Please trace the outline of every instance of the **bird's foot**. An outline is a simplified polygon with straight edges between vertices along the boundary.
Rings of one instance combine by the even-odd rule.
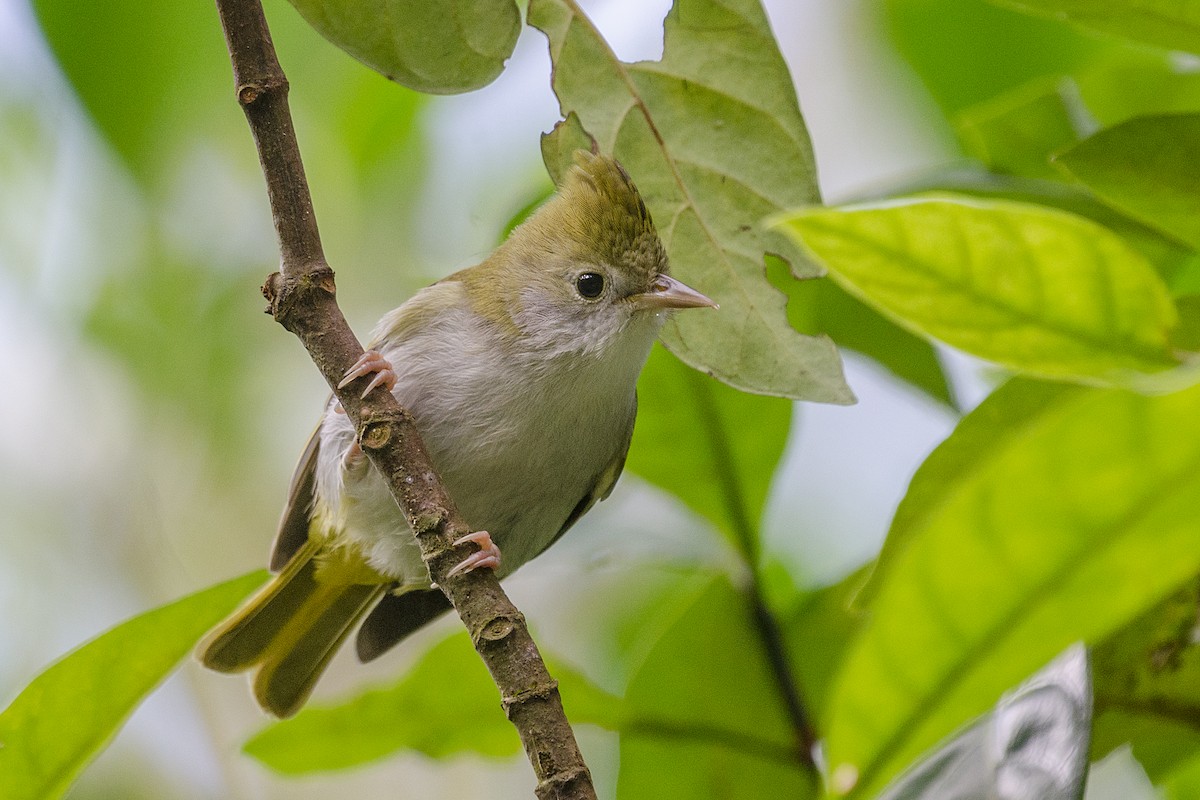
[[[448,578],[467,573],[485,567],[494,570],[499,567],[501,560],[501,553],[498,547],[492,540],[488,531],[478,531],[466,535],[454,541],[454,547],[471,541],[481,547],[478,552],[472,554],[456,565],[447,574]]]
[[[354,471],[363,465],[366,460],[365,455],[359,443],[354,440],[347,449],[342,458],[342,466],[345,471]]]
[[[362,393],[361,397],[365,398],[372,390],[381,385],[385,386],[389,392],[393,391],[397,381],[397,376],[390,362],[375,350],[367,350],[351,368],[346,372],[338,386],[339,390],[357,379],[375,373],[372,379]]]

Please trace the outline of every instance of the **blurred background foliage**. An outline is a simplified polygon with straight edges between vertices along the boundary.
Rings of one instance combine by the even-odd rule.
[[[108,2],[80,10],[51,1],[0,0],[0,365],[9,387],[0,400],[0,644],[0,695],[5,703],[56,657],[124,618],[261,565],[295,460],[326,391],[303,350],[264,314],[257,288],[278,260],[259,170],[233,90],[221,32],[212,5]],[[791,661],[823,722],[840,656],[857,623],[846,607],[916,467],[997,381],[991,369],[901,330],[828,281],[793,282],[773,263],[768,276],[790,296],[789,318],[798,331],[828,333],[842,347],[858,406],[838,409],[742,395],[686,369],[657,349],[641,385],[643,415],[627,473],[614,497],[508,587],[559,668],[588,762],[606,796],[707,796],[742,774],[792,787],[799,773],[785,765],[789,730],[772,695],[754,639],[744,641],[750,573],[782,621]],[[1167,279],[1184,319],[1178,336],[1200,337],[1200,263],[1192,246],[1099,204],[1047,158],[1101,128],[1147,113],[1200,112],[1200,60],[972,0],[764,0],[814,141],[822,192],[829,203],[875,197],[905,188],[940,188],[1064,207],[1118,229]],[[291,104],[328,256],[339,277],[339,302],[360,334],[417,288],[488,253],[512,218],[549,191],[536,139],[558,119],[544,37],[526,28],[508,69],[488,88],[455,98],[427,98],[388,82],[324,41],[282,0],[264,3],[291,89]],[[308,733],[264,728],[244,684],[186,667],[150,698],[68,795],[74,798],[328,797],[332,792],[452,798],[529,796],[532,778],[499,714],[464,741],[461,726],[429,726],[443,711],[396,678],[426,656],[475,676],[469,653],[441,641],[455,628],[446,620],[367,668],[342,654],[318,691],[318,704],[381,685],[396,713],[373,722],[402,753],[359,770],[284,777],[294,764],[331,770],[351,765],[346,748],[296,762],[321,732],[352,746],[334,718],[314,717]],[[1180,798],[1200,796],[1194,724],[1168,725],[1120,708],[1097,720],[1097,756],[1132,738],[1141,767]],[[622,59],[657,57],[667,1],[598,0],[584,5]],[[703,742],[668,748],[672,733],[711,719],[713,704],[739,709],[726,730],[752,743],[736,751]],[[743,490],[731,499],[708,488],[726,464]],[[690,764],[691,787],[638,764]],[[1121,649],[1144,646],[1124,633],[1096,656],[1121,666]],[[735,445],[728,458],[709,449],[714,425]],[[1109,767],[1114,783],[1142,768],[1131,759]],[[730,703],[718,686],[760,686]],[[1175,598],[1177,618],[1194,612],[1194,601]]]

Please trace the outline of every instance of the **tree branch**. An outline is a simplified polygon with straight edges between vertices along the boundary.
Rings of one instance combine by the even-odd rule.
[[[562,707],[557,683],[549,674],[520,612],[511,604],[492,571],[479,570],[447,580],[447,570],[475,550],[471,544],[453,548],[451,542],[472,531],[460,515],[434,469],[410,416],[387,390],[375,390],[360,400],[364,377],[340,391],[336,384],[364,351],[336,305],[334,273],[325,260],[287,102],[288,84],[275,54],[260,0],[216,0],[231,58],[238,96],[253,134],[266,183],[281,254],[281,270],[269,276],[263,288],[272,316],[301,340],[356,427],[363,450],[384,477],[415,535],[432,578],[454,605],[501,694],[503,710],[517,729],[538,780],[537,796],[546,800],[596,798],[591,779]]]

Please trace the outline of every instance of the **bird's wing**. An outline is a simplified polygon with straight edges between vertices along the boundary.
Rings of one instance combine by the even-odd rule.
[[[271,570],[277,572],[283,568],[308,540],[315,490],[315,478],[320,438],[318,427],[309,440],[295,470],[289,489],[288,496],[273,545],[269,566]]]
[[[270,568],[274,571],[281,570],[308,539],[312,518],[315,493],[315,477],[320,438],[319,426],[310,438],[297,466],[290,486],[287,500],[272,549]],[[369,348],[379,349],[386,343],[393,346],[422,330],[443,311],[461,300],[463,289],[460,282],[446,280],[423,289],[407,302],[384,315],[376,327]]]
[[[580,499],[556,534],[537,555],[541,554],[554,544],[583,516],[598,502],[608,498],[612,492],[624,468],[631,440],[636,417],[637,399],[635,393],[633,411],[630,415],[623,438],[623,444],[616,456],[605,469],[599,473],[590,490]]]

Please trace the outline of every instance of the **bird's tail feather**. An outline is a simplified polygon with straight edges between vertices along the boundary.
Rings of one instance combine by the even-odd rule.
[[[223,672],[237,672],[259,667],[254,680],[255,696],[264,709],[279,717],[292,716],[304,702],[329,661],[355,624],[385,590],[382,585],[324,582],[318,579],[315,557],[320,544],[312,540],[295,554],[284,569],[244,607],[207,637],[199,649],[200,660],[208,667]]]

